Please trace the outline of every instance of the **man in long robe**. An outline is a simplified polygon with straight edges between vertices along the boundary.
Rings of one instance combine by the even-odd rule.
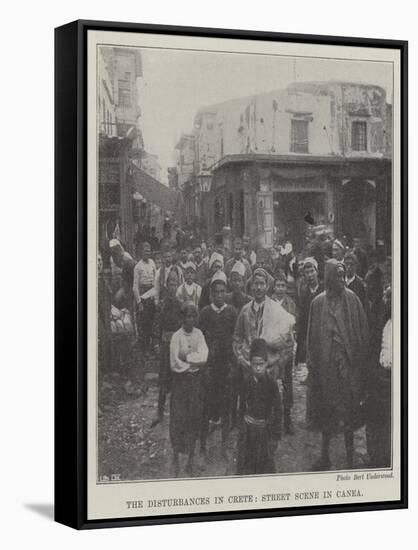
[[[325,266],[325,291],[312,300],[308,326],[307,349],[307,361],[309,372],[309,388],[311,411],[311,427],[322,431],[322,446],[320,460],[314,465],[313,470],[329,470],[331,466],[329,451],[331,436],[337,432],[341,424],[343,425],[348,468],[353,468],[354,440],[354,431],[358,426],[360,415],[360,408],[364,400],[368,373],[368,327],[365,313],[359,298],[345,286],[345,268],[343,263],[335,259],[330,259]]]
[[[262,338],[266,341],[268,356],[268,369],[275,378],[281,378],[281,372],[287,359],[293,352],[293,328],[295,320],[279,303],[275,302],[266,295],[268,286],[269,277],[267,272],[262,268],[258,268],[254,272],[252,279],[252,288],[254,299],[243,307],[238,317],[233,339],[234,352],[240,365],[248,370],[250,366],[249,358],[252,341],[256,338]]]

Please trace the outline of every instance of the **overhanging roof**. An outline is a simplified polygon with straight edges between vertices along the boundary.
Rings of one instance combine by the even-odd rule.
[[[382,162],[391,162],[391,159],[385,156],[355,156],[327,155],[299,154],[277,154],[249,153],[247,154],[239,154],[227,155],[210,167],[210,171],[215,171],[220,168],[227,165],[235,164],[258,163],[286,164],[290,165],[295,164],[318,165],[353,163]]]
[[[143,170],[139,168],[132,162],[130,166],[131,169],[128,178],[133,192],[138,192],[149,202],[158,206],[165,211],[177,212],[181,207],[182,196],[180,192],[166,186],[148,174]]]

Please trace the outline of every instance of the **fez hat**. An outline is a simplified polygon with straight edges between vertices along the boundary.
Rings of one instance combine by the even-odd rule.
[[[267,348],[266,341],[262,338],[256,338],[258,339],[254,339],[251,345],[250,354],[250,360],[254,357],[260,357],[264,359],[265,360],[267,360]]]

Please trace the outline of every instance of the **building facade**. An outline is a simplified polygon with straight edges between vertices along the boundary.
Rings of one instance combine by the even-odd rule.
[[[194,172],[184,186],[188,193],[185,199],[194,215],[205,216],[208,233],[216,233],[228,225],[236,237],[245,234],[257,237],[259,244],[267,248],[273,245],[275,235],[288,233],[297,247],[302,245],[306,228],[305,216],[310,212],[315,224],[327,224],[336,235],[345,235],[349,240],[360,235],[371,247],[380,239],[390,248],[391,223],[391,108],[386,102],[386,91],[378,86],[347,82],[296,82],[285,89],[223,103],[200,111],[195,120],[195,155]],[[211,178],[210,187],[204,180],[209,170]]]
[[[133,250],[133,201],[131,189],[128,179],[128,173],[131,162],[142,155],[143,142],[140,124],[139,88],[142,77],[142,63],[140,50],[114,47],[101,47],[99,52],[98,71],[98,86],[97,125],[99,136],[99,242],[103,250],[107,249],[106,242],[113,237],[119,237],[129,251]]]

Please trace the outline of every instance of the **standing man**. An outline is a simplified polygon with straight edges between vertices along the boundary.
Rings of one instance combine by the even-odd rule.
[[[154,261],[150,258],[151,254],[151,248],[148,242],[144,242],[142,250],[142,257],[135,266],[134,271],[133,291],[137,307],[137,320],[138,338],[141,342],[143,352],[148,353],[150,349],[152,338],[152,332],[155,309],[154,296],[150,291],[152,291],[154,284],[156,272]]]
[[[230,292],[226,294],[226,303],[227,303],[234,307],[238,315],[239,315],[243,307],[252,300],[252,297],[248,295],[244,292],[244,288],[245,266],[239,261],[237,261],[231,271],[229,282]],[[240,410],[242,403],[243,375],[242,368],[235,359],[232,369],[232,386],[231,409],[231,422],[232,426],[235,426],[237,422],[238,404],[240,404]]]
[[[97,265],[97,270],[98,276],[97,280],[98,286],[98,307],[97,311],[98,317],[98,365],[99,369],[98,373],[101,381],[103,376],[109,372],[111,365],[111,352],[112,348],[111,331],[111,301],[112,297],[111,288],[108,279],[108,269],[104,268],[102,254],[98,250]]]
[[[190,256],[189,251],[185,248],[183,248],[180,252],[180,256],[178,261],[177,264],[181,270],[183,275],[186,267],[188,265]]]
[[[244,292],[245,282],[245,276],[246,270],[244,265],[241,261],[237,261],[231,270],[229,280],[229,285],[231,292],[227,293],[226,298],[226,302],[234,307],[239,315],[243,306],[252,300],[252,297],[248,295]]]
[[[230,428],[230,422],[232,387],[232,371],[235,361],[232,345],[232,339],[235,327],[237,316],[236,310],[225,302],[227,281],[225,275],[221,270],[214,274],[211,283],[211,291],[212,303],[201,310],[199,320],[199,328],[203,333],[209,349],[205,401],[201,440],[201,448],[205,453],[209,424],[221,422],[222,436],[222,456],[226,456],[227,441]]]
[[[391,423],[392,417],[391,404],[393,349],[392,351],[393,337],[391,311],[391,287],[387,287],[383,296],[384,310],[378,326],[371,329],[371,372],[369,388],[368,404],[366,410],[366,426],[367,448],[370,459],[370,468],[389,468],[391,461]]]
[[[160,363],[158,383],[159,383],[159,392],[157,414],[155,418],[152,422],[151,427],[155,426],[163,420],[164,411],[167,394],[170,392],[172,375],[170,365],[170,342],[174,332],[180,329],[182,322],[182,304],[176,296],[179,281],[177,271],[173,270],[169,272],[167,283],[167,290],[157,309],[156,317],[154,325],[154,334],[158,342],[161,342],[160,351]]]
[[[344,244],[339,239],[335,239],[332,245],[332,258],[341,261],[343,260],[345,253],[346,250]]]
[[[202,287],[206,283],[208,276],[208,261],[203,258],[202,250],[201,246],[195,246],[193,253],[193,260],[196,267],[196,275],[195,279],[197,283]]]
[[[358,260],[355,254],[351,252],[346,254],[344,258],[344,263],[346,270],[346,286],[356,294],[359,298],[362,304],[365,310],[366,304],[366,294],[365,285],[363,281],[357,274]]]
[[[153,226],[150,231],[150,236],[149,241],[153,252],[161,250],[160,249],[160,241],[157,236],[156,233],[156,228]]]
[[[243,236],[242,242],[243,240],[244,257],[245,257],[252,267],[254,267],[256,263],[256,253],[253,249],[251,245],[251,240],[249,236]]]
[[[302,363],[306,363],[306,342],[310,307],[313,299],[323,291],[323,287],[318,278],[318,264],[314,257],[309,257],[304,260],[303,269],[304,286],[301,287],[299,299],[299,311],[297,329],[297,339],[296,364]]]
[[[243,242],[240,238],[236,238],[234,241],[233,257],[228,260],[225,265],[225,273],[228,279],[229,279],[232,269],[238,260],[243,264],[245,268],[245,272],[244,277],[246,281],[251,277],[252,271],[250,264],[244,256]]]
[[[363,280],[366,275],[368,270],[368,259],[367,254],[362,245],[360,237],[353,237],[353,251],[356,256],[358,260],[358,273]]]
[[[209,275],[208,279],[202,288],[202,290],[199,305],[199,309],[203,309],[203,307],[209,305],[211,300],[210,291],[210,287],[213,275],[219,271],[223,271],[224,267],[223,260],[223,256],[217,252],[213,252],[209,261]]]
[[[294,430],[291,418],[291,410],[293,406],[293,353],[287,359],[284,365],[282,381],[283,383],[283,408],[284,430],[287,435],[294,435]],[[285,272],[279,272],[276,276],[274,282],[272,298],[275,302],[279,303],[284,309],[296,319],[296,306],[291,297],[287,295],[286,290],[287,288]]]
[[[156,270],[156,274],[154,283],[155,293],[155,303],[158,304],[164,297],[167,292],[167,282],[171,271],[175,271],[177,275],[179,283],[180,285],[183,281],[181,270],[178,266],[173,263],[173,253],[168,247],[163,253],[163,259],[161,268],[158,270]]]
[[[345,267],[342,262],[332,259],[327,261],[325,272],[325,291],[315,298],[311,305],[308,328],[307,353],[312,413],[312,427],[322,431],[322,445],[320,458],[313,467],[314,471],[328,470],[332,467],[329,453],[331,437],[336,433],[342,422],[344,429],[344,436],[348,468],[353,468],[354,444],[354,432],[359,414],[359,410],[365,396],[366,385],[368,376],[367,356],[369,342],[367,320],[359,298],[345,286]]]
[[[196,268],[192,261],[186,263],[183,271],[184,275],[184,282],[178,287],[176,295],[179,300],[184,304],[190,302],[194,304],[198,308],[202,290],[200,286],[195,282],[195,278]]]
[[[110,252],[112,259],[115,264],[121,271],[121,287],[117,290],[113,299],[113,304],[120,309],[126,308],[132,311],[133,305],[133,295],[132,291],[134,275],[135,262],[129,253],[124,250],[119,240],[117,239],[112,239],[109,243]]]
[[[272,378],[281,378],[286,361],[293,352],[293,335],[294,317],[286,312],[282,306],[267,297],[268,275],[264,269],[259,268],[254,271],[252,282],[252,291],[255,298],[243,307],[238,317],[233,339],[233,347],[236,357],[244,372],[248,373],[250,368],[250,351],[253,340],[257,338],[262,338],[266,341],[268,358],[268,369]]]
[[[273,288],[272,299],[280,304],[285,310],[296,318],[296,306],[294,301],[287,293],[287,281],[285,273],[282,271],[280,271],[275,274]]]
[[[215,251],[214,240],[213,238],[209,238],[207,239],[206,248],[207,255],[206,258],[209,263],[214,252]]]

